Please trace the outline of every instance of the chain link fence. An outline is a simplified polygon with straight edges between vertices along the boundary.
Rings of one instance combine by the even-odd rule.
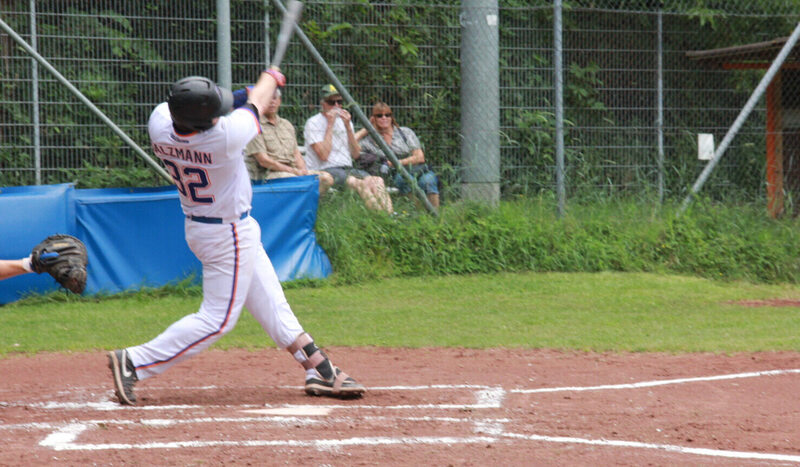
[[[707,162],[698,157],[709,138],[719,144],[799,18],[796,1],[659,1],[579,0],[563,5],[563,63],[564,171],[567,195],[573,198],[632,196],[674,199],[684,197]],[[434,3],[409,0],[400,2],[306,1],[300,27],[363,110],[368,111],[377,99],[390,104],[400,125],[412,127],[424,145],[427,162],[439,173],[450,196],[457,196],[464,176],[462,109],[479,109],[486,96],[461,94],[465,4],[452,0]],[[165,98],[170,83],[183,76],[196,74],[217,78],[216,2],[156,1],[0,0],[0,17],[147,151],[146,121],[152,108]],[[0,186],[74,181],[85,187],[165,184],[140,157],[5,33],[0,36]],[[554,79],[554,1],[503,0],[496,3],[498,34],[498,90],[499,188],[502,196],[552,194],[556,193],[556,119]],[[706,196],[728,201],[762,201],[794,209],[794,192],[798,190],[800,129],[797,55],[792,54],[742,126],[703,189]],[[267,61],[282,18],[269,0],[231,0],[232,87],[250,85]],[[289,78],[280,114],[295,124],[302,145],[302,124],[319,109],[319,89],[330,80],[309,52],[295,38],[281,66]]]

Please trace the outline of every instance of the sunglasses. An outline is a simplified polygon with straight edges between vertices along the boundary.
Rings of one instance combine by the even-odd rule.
[[[392,113],[380,113],[372,115],[376,118],[391,117],[392,117]]]
[[[332,106],[337,105],[343,105],[343,99],[333,99],[329,100],[325,100],[327,104]]]

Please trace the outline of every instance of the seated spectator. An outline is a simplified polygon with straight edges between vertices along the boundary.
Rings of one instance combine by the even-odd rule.
[[[370,121],[400,162],[415,179],[417,183],[426,194],[429,201],[434,207],[438,208],[440,203],[438,184],[438,178],[425,162],[425,157],[419,140],[415,133],[408,127],[400,127],[396,121],[388,104],[378,101],[373,107],[371,114]],[[356,139],[361,141],[362,157],[366,155],[378,155],[378,164],[385,164],[392,168],[392,163],[387,159],[379,145],[371,137],[365,138],[368,134],[367,129],[361,129],[356,134]],[[393,182],[401,194],[411,195],[411,187],[407,180],[396,170],[393,176]]]
[[[307,120],[304,127],[304,135],[307,157],[314,167],[331,174],[334,180],[334,186],[356,191],[363,200],[368,208],[393,213],[392,201],[385,188],[384,180],[380,177],[371,175],[364,171],[354,168],[352,161],[360,156],[360,145],[356,139],[350,113],[342,108],[343,98],[333,85],[325,85],[322,92],[321,111]]]
[[[276,89],[275,93],[267,110],[260,118],[262,132],[250,141],[245,149],[245,160],[251,180],[256,181],[307,175],[316,175],[319,180],[319,190],[321,196],[333,185],[333,177],[327,172],[312,170],[308,170],[298,147],[294,126],[287,120],[277,115],[281,104],[281,89]]]

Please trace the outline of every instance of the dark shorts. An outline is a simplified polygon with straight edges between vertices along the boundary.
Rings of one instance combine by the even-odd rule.
[[[370,176],[370,174],[363,170],[350,167],[330,167],[323,170],[331,174],[334,180],[334,187],[344,187],[348,176],[352,176],[359,179],[363,179]]]

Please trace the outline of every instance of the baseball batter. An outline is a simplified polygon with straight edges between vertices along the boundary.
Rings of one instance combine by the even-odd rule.
[[[285,78],[275,67],[264,71],[250,92],[247,103],[231,111],[233,103],[232,93],[204,77],[186,77],[172,85],[168,101],[157,106],[151,115],[148,126],[153,152],[161,159],[177,187],[185,220],[185,238],[190,248],[202,264],[203,300],[198,311],[175,322],[156,338],[144,344],[108,352],[116,394],[121,404],[134,405],[136,400],[133,388],[137,381],[162,373],[171,366],[204,350],[234,328],[244,305],[279,347],[287,349],[306,370],[305,393],[338,397],[359,397],[365,392],[365,388],[334,365],[304,330],[291,310],[274,269],[261,243],[261,229],[257,221],[250,216],[252,188],[244,160],[244,148],[261,130],[258,117],[266,111],[277,87],[285,85]]]

